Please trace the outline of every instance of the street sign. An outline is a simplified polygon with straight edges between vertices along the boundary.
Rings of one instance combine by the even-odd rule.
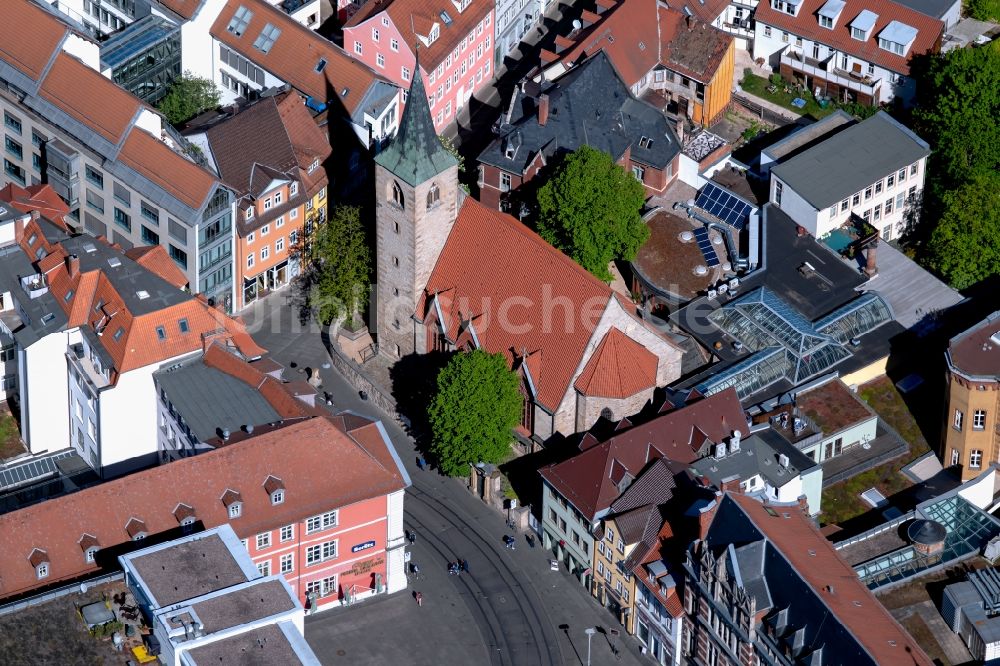
[[[411,560],[411,552],[409,551],[404,551],[404,562],[408,564]]]

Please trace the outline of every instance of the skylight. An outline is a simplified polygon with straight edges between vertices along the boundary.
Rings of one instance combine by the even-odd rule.
[[[144,290],[140,290],[136,291],[136,296],[141,300],[143,300],[148,299],[150,295],[149,295],[148,291]]]
[[[446,26],[452,24],[452,19],[446,11],[442,10],[440,13],[440,17],[442,21]]]
[[[252,11],[241,4],[238,8],[226,29],[237,36],[242,36],[253,15]]]
[[[326,59],[320,58],[315,67],[314,70],[316,73],[320,73],[324,70],[328,63]]]
[[[263,52],[267,54],[280,34],[281,30],[270,23],[267,23],[254,43],[254,47]]]
[[[110,267],[114,268],[121,267],[122,263],[119,257],[112,257],[108,259],[108,263]]]

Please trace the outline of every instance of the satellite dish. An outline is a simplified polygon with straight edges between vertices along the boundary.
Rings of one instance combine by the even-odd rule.
[[[575,30],[578,30],[582,28],[582,23],[579,19],[575,19],[574,21],[573,19],[572,25]]]

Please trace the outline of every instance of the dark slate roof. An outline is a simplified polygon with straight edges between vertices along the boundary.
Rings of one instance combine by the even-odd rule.
[[[931,153],[928,144],[911,131],[881,110],[875,115],[838,133],[772,169],[773,173],[818,210],[823,210],[865,188],[881,178],[913,163]]]
[[[375,157],[375,162],[411,186],[415,186],[430,179],[436,175],[457,164],[456,158],[444,148],[434,128],[418,61],[414,69],[414,75],[407,101],[396,136],[388,146]]]
[[[159,387],[165,392],[167,398],[201,443],[218,438],[222,429],[227,429],[233,434],[245,425],[260,425],[279,421],[281,417],[256,388],[217,369],[207,366],[199,359],[156,372],[154,378]]]
[[[955,5],[955,0],[896,0],[899,4],[931,17],[942,20],[951,7]]]
[[[618,160],[631,145],[632,160],[660,169],[665,168],[681,150],[676,136],[663,114],[653,106],[634,97],[613,66],[605,52],[601,50],[540,90],[530,82],[515,89],[501,133],[479,156],[479,161],[512,173],[523,173],[539,151],[547,158],[565,152],[572,152],[584,144],[603,151]],[[540,92],[549,96],[549,115],[545,125],[539,125],[535,100]],[[642,137],[652,139],[648,148],[638,146]],[[508,147],[516,148],[512,158],[508,158]]]
[[[671,468],[668,459],[660,458],[642,472],[639,476],[617,500],[610,505],[612,513],[621,513],[648,504],[660,505],[666,503],[672,498],[674,489],[676,488],[675,473]]]
[[[692,467],[718,487],[725,480],[737,477],[742,481],[759,474],[773,487],[782,487],[800,474],[816,467],[817,463],[811,460],[804,454],[773,431],[768,429],[756,433],[742,440],[739,451],[729,453],[721,459],[706,457],[693,463]],[[779,456],[783,454],[789,457],[789,465],[787,469],[779,465]]]

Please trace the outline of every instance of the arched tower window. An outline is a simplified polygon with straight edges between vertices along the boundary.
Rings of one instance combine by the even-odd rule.
[[[405,207],[405,201],[403,192],[401,187],[397,182],[393,181],[391,189],[391,193],[392,201],[396,204],[401,207]]]
[[[427,194],[426,207],[428,210],[439,203],[440,197],[440,191],[436,183],[432,183],[432,184]]]
[[[605,407],[601,410],[600,415],[601,417],[609,421],[614,421],[614,413],[609,407]]]

